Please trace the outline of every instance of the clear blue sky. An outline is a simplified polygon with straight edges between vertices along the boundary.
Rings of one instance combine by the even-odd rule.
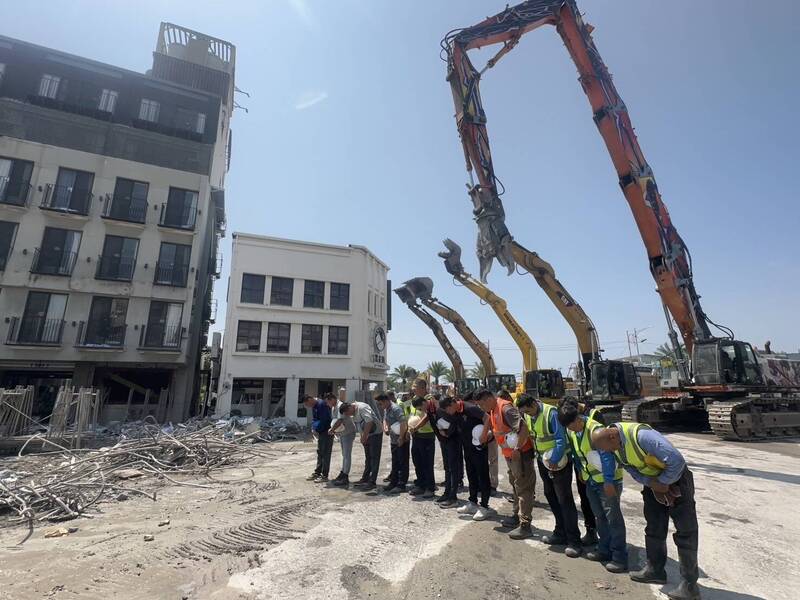
[[[277,0],[241,2],[153,1],[123,2],[30,0],[3,4],[2,33],[143,72],[149,66],[160,20],[168,20],[229,40],[238,47],[237,85],[252,96],[238,99],[250,111],[235,113],[233,160],[227,186],[229,229],[342,244],[363,243],[389,264],[395,284],[418,274],[433,277],[439,297],[460,310],[483,339],[489,339],[501,371],[520,371],[522,359],[490,310],[450,281],[436,256],[442,237],[450,236],[465,247],[465,266],[476,273],[475,229],[464,187],[466,177],[438,40],[450,29],[473,24],[506,6],[504,1]],[[800,94],[800,4],[794,0],[748,1],[583,0],[579,5],[596,29],[594,39],[629,109],[641,143],[677,227],[693,253],[696,283],[709,315],[760,347],[769,338],[774,349],[797,350],[800,345],[799,195],[793,177],[800,161],[797,107]],[[664,318],[648,268],[643,246],[565,49],[552,27],[535,31],[484,77],[482,88],[497,171],[508,191],[504,197],[509,227],[518,240],[554,264],[559,276],[593,318],[608,356],[626,355],[625,329],[645,328],[643,350],[651,350],[666,339]],[[489,280],[538,344],[543,367],[569,368],[576,355],[572,333],[530,277],[506,275],[496,267]],[[388,356],[393,366],[403,362],[419,367],[445,357],[426,328],[396,301]],[[216,286],[224,309],[225,277]],[[476,358],[464,348],[463,359],[472,364]]]

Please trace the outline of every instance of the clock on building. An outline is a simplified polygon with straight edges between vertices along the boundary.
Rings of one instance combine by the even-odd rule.
[[[374,345],[377,352],[381,353],[385,350],[386,346],[386,333],[382,326],[377,326],[374,332]]]

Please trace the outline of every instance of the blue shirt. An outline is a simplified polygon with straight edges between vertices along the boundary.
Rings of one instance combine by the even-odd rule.
[[[312,410],[312,430],[319,433],[326,432],[330,429],[332,419],[331,410],[325,401],[317,399]]]
[[[558,411],[553,409],[550,413],[550,419],[549,428],[553,433],[555,443],[549,463],[557,464],[563,457],[568,447],[568,443],[566,430],[561,424],[558,419]],[[540,411],[543,409],[540,402]]]
[[[616,459],[614,453],[605,451],[597,450],[600,457],[604,482],[605,483],[615,483],[615,473],[617,466]],[[575,433],[579,444],[581,443],[583,436],[587,431],[585,427],[581,432]],[[580,470],[582,467],[580,459],[575,455],[574,460]],[[579,418],[583,419],[584,423],[589,419],[585,416],[580,415]]]
[[[681,453],[660,433],[652,429],[640,429],[637,438],[638,443],[644,452],[653,456],[666,465],[664,471],[655,479],[666,486],[675,483],[681,477],[687,463]],[[651,478],[643,475],[634,468],[623,465],[633,478],[644,485],[649,485]],[[624,453],[625,436],[619,435],[623,446],[622,451]]]

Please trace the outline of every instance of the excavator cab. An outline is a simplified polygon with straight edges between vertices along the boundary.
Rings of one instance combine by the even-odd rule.
[[[558,400],[564,396],[564,383],[562,374],[559,370],[553,369],[541,369],[539,370],[529,371],[525,373],[525,389],[527,393],[532,393],[542,400]]]
[[[494,375],[490,375],[486,377],[486,385],[489,390],[496,394],[504,389],[510,393],[514,393],[516,389],[517,384],[515,375],[511,374],[496,374]]]
[[[466,378],[455,381],[455,386],[458,396],[462,397],[468,393],[468,392],[477,390],[482,387],[482,381],[478,378]]]
[[[749,343],[727,339],[712,339],[701,341],[696,341],[692,353],[692,362],[694,374],[694,382],[699,385],[747,385],[752,386],[763,385],[764,381],[754,352]]]
[[[591,380],[592,398],[594,402],[607,402],[623,400],[640,397],[641,385],[633,364],[624,361],[614,360],[604,360],[591,363]]]

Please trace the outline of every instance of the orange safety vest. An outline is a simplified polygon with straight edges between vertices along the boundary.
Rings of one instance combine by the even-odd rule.
[[[509,459],[512,457],[513,449],[508,447],[505,442],[506,435],[512,431],[505,422],[503,416],[503,412],[506,406],[513,406],[513,403],[501,398],[497,398],[497,403],[495,408],[489,415],[491,427],[498,445],[501,447],[503,456]],[[522,452],[530,450],[533,446],[530,438],[529,438],[520,450]]]

